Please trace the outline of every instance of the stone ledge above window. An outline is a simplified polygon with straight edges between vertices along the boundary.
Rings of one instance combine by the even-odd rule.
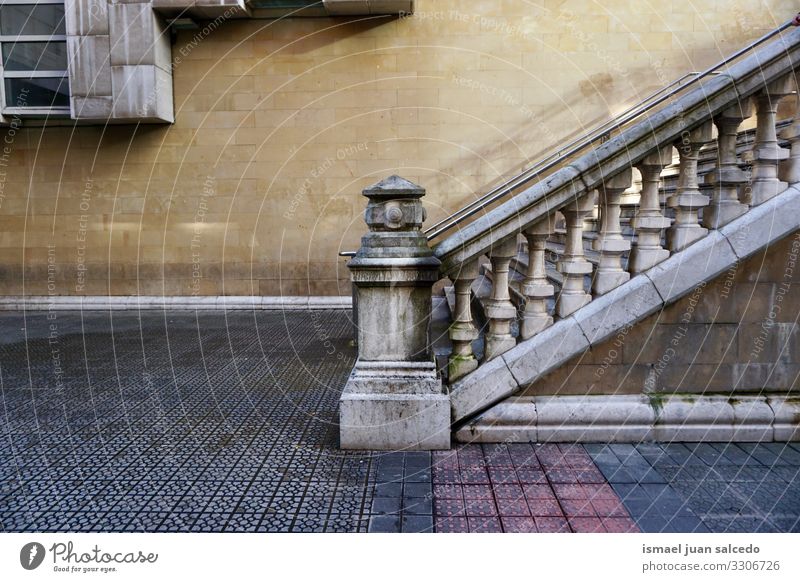
[[[121,0],[114,3],[94,0],[66,0],[66,27],[68,42],[69,75],[71,88],[70,115],[71,119],[94,122],[131,123],[172,123],[174,118],[169,20],[177,17],[220,22],[230,19],[275,17],[290,14],[294,16],[344,16],[410,13],[414,10],[414,0],[324,0],[321,5],[318,0],[275,1],[271,0]]]

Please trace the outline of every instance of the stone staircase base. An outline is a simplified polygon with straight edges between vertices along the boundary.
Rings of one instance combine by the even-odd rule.
[[[561,442],[580,443],[603,442],[628,443],[652,441],[665,442],[675,441],[772,442],[800,441],[800,398],[782,394],[745,396],[678,394],[637,395],[549,396],[508,398],[457,429],[454,438],[460,442]]]

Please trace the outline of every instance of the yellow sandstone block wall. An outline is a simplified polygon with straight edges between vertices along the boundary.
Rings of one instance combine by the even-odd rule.
[[[4,129],[0,166],[0,293],[7,295],[153,295],[349,295],[348,272],[337,252],[356,248],[364,229],[362,188],[394,172],[426,186],[429,220],[439,219],[565,140],[689,70],[704,68],[793,16],[798,6],[787,0],[469,0],[417,0],[417,14],[409,18],[302,19],[229,21],[207,29],[180,32],[173,46],[176,123],[171,126],[17,126]]]

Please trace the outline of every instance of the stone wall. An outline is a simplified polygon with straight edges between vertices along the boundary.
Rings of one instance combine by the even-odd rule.
[[[357,248],[364,227],[361,188],[395,172],[426,187],[429,220],[440,218],[563,141],[691,69],[702,69],[793,16],[797,4],[784,0],[731,0],[721,10],[719,0],[666,0],[657,4],[614,0],[600,3],[586,0],[490,1],[418,0],[415,16],[226,21],[212,27],[180,31],[172,48],[175,124],[159,126],[114,125],[38,127],[36,121],[3,129],[4,149],[0,158],[0,293],[7,295],[141,294],[190,295],[350,295],[349,274],[337,251]]]
[[[800,309],[800,231],[756,255],[662,311],[653,315],[561,367],[525,390],[523,396],[570,394],[709,393],[753,393],[778,391],[797,393],[800,389],[800,327],[796,321]]]

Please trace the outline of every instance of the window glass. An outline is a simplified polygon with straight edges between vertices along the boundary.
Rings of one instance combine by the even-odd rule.
[[[8,71],[62,71],[67,70],[66,42],[29,42],[3,43],[2,52],[4,68]]]
[[[67,53],[64,18],[64,3],[48,4],[32,2],[27,4],[6,4],[0,0],[0,56],[2,60],[4,99],[3,107],[21,109],[69,108],[69,85],[67,71]]]
[[[69,106],[69,98],[68,81],[66,77],[54,78],[5,78],[5,98],[7,107],[62,107]]]
[[[65,35],[64,12],[64,6],[59,4],[28,4],[26,5],[2,5],[0,12],[0,34],[9,36],[28,35]]]

